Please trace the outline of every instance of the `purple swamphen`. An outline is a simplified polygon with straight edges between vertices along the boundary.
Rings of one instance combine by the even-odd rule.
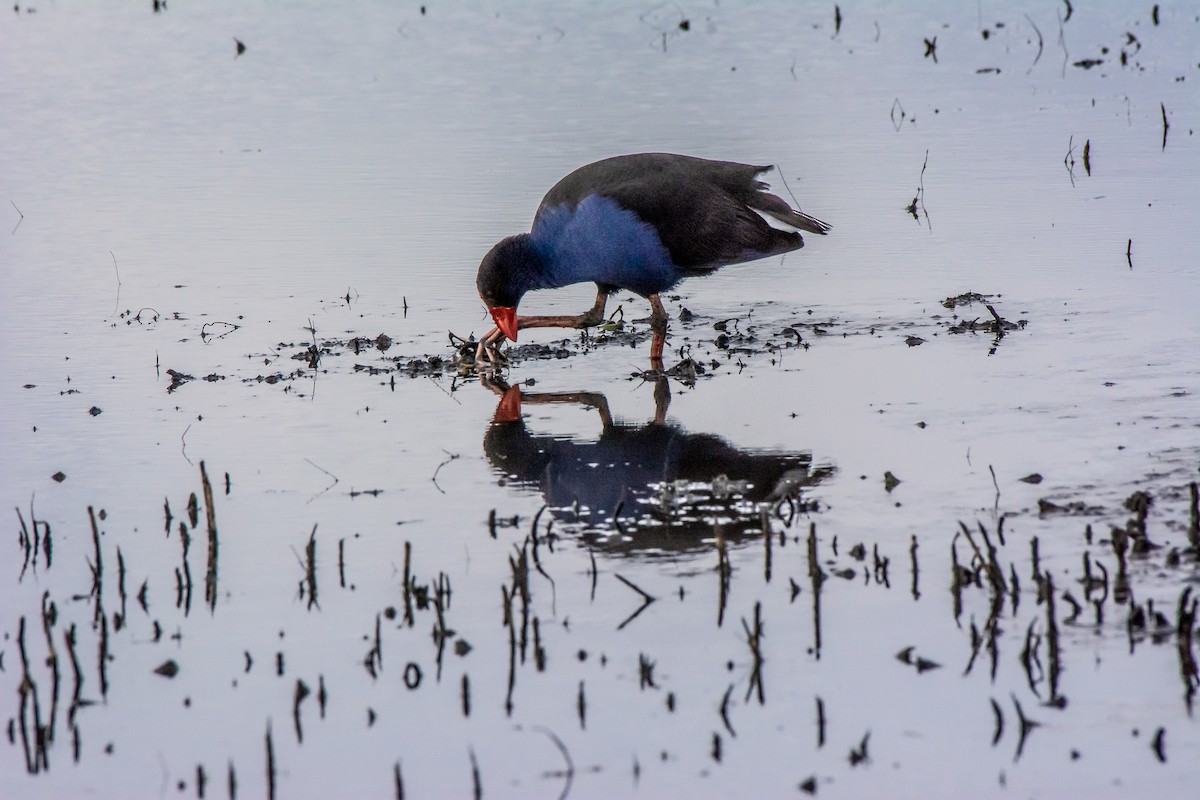
[[[724,266],[793,251],[804,245],[800,230],[825,235],[831,226],[798,210],[767,190],[757,176],[771,168],[664,153],[651,153],[612,157],[581,167],[560,180],[542,199],[530,232],[508,237],[494,246],[483,259],[477,274],[477,289],[497,325],[480,340],[476,361],[493,358],[495,346],[504,338],[516,341],[519,329],[542,327],[586,328],[601,323],[608,293],[623,288],[648,298],[651,308],[651,364],[660,369],[668,317],[658,295],[688,277],[704,275]],[[578,316],[517,316],[516,309],[523,295],[530,290],[561,287],[582,282],[596,282],[598,291],[594,307]],[[768,224],[764,215],[790,228],[786,231]]]

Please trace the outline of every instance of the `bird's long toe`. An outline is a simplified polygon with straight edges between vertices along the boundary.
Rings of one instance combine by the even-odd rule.
[[[504,338],[503,333],[496,326],[481,338],[476,350],[476,365],[485,363],[495,366],[502,358],[498,350],[499,344]]]

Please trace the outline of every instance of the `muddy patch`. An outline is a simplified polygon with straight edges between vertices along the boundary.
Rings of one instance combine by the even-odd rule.
[[[921,318],[865,321],[838,315],[819,315],[811,309],[790,309],[778,303],[763,304],[735,316],[716,318],[695,314],[682,305],[670,325],[668,353],[675,355],[664,372],[639,370],[627,373],[628,379],[651,380],[663,374],[689,383],[721,374],[737,374],[754,362],[776,363],[791,351],[804,351],[832,340],[863,336],[896,340],[910,347],[922,345],[943,334],[981,337],[992,353],[1009,334],[1028,333],[1029,320],[1025,316],[1013,321],[1003,317],[997,309],[1001,297],[968,292],[939,302],[950,313],[930,312]],[[278,342],[268,363],[286,360],[297,364],[292,370],[237,376],[244,383],[275,385],[310,379],[313,373],[348,372],[396,378],[471,377],[481,368],[487,372],[516,368],[526,363],[575,359],[600,350],[629,349],[644,358],[652,335],[646,322],[619,320],[548,342],[524,342],[501,347],[494,362],[476,363],[478,340],[448,332],[446,349],[438,353],[412,353],[387,333],[329,337],[312,328],[310,341]],[[166,371],[172,378],[167,390],[172,393],[196,377],[173,368]],[[235,376],[211,373],[202,379],[211,382]]]

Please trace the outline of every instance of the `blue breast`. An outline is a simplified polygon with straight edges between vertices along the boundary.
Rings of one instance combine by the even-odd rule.
[[[540,209],[532,227],[531,238],[544,263],[541,288],[555,288],[582,282],[595,282],[624,288],[645,296],[664,291],[674,286],[684,277],[675,265],[653,226],[608,197],[592,194],[572,208],[565,204]]]

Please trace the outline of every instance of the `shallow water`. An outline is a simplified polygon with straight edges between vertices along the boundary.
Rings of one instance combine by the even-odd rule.
[[[1187,550],[1200,456],[1200,284],[1193,219],[1200,200],[1195,6],[1073,8],[1037,5],[847,6],[837,31],[831,7],[526,4],[462,8],[245,4],[103,7],[59,2],[0,16],[0,193],[11,233],[0,232],[1,490],[12,544],[0,584],[5,796],[387,796],[588,797],[864,796],[1186,796],[1195,782],[1195,550]],[[694,381],[646,382],[645,302],[622,295],[623,329],[591,338],[533,330],[519,344],[555,344],[555,358],[520,348],[501,380],[524,391],[522,423],[493,424],[503,387],[456,366],[448,337],[486,330],[473,273],[490,244],[527,226],[544,190],[576,165],[643,149],[776,164],[802,208],[834,226],[799,252],[684,283],[670,298],[669,367],[688,356],[705,369]],[[946,310],[943,299],[979,291],[1017,330],[951,334],[951,324],[993,319],[981,303]],[[576,313],[592,301],[587,286],[526,298],[529,313]],[[769,504],[735,473],[772,464],[794,471]],[[1151,497],[1141,542],[1135,492]],[[387,334],[387,350],[350,344]],[[710,472],[681,469],[685,450]]]

